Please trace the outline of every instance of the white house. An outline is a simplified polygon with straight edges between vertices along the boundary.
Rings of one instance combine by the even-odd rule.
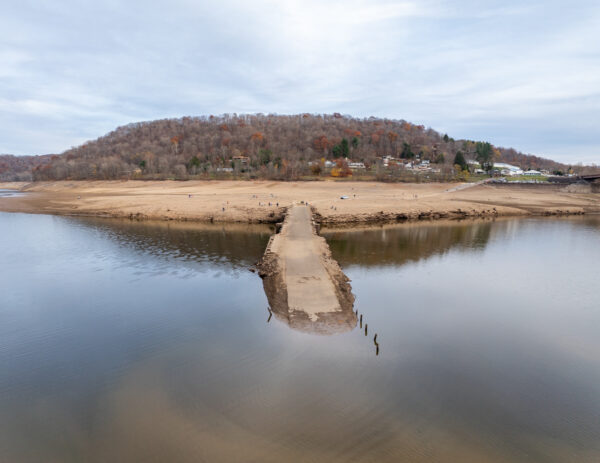
[[[507,175],[512,176],[521,175],[523,174],[523,170],[519,167],[504,163],[494,163],[494,169],[500,169],[502,175]]]
[[[385,167],[389,167],[390,163],[398,162],[397,161],[397,159],[389,155],[382,157],[383,165]]]
[[[364,163],[362,162],[349,162],[348,165],[349,168],[353,170],[360,169],[364,169],[366,168]]]

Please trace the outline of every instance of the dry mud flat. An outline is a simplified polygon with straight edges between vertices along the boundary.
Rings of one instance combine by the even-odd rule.
[[[0,184],[0,188],[12,188],[29,193],[20,197],[0,198],[0,211],[117,217],[137,219],[180,220],[215,222],[277,223],[283,220],[285,208],[302,200],[313,206],[323,224],[353,224],[448,218],[487,217],[530,215],[562,215],[600,212],[600,194],[556,185],[483,185],[427,183],[423,184],[390,184],[371,182],[337,181],[289,182],[251,181],[62,181],[52,182]]]
[[[305,205],[294,205],[289,209],[280,232],[272,236],[263,257],[259,263],[259,273],[263,280],[263,285],[273,314],[294,329],[319,334],[330,334],[352,330],[356,325],[357,319],[353,309],[354,298],[349,281],[337,263],[332,257],[328,246],[324,238],[318,235],[311,208]]]

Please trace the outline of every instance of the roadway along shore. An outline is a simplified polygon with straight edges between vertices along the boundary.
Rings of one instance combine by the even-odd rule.
[[[581,192],[558,185],[508,185],[488,184],[456,188],[459,184],[426,183],[418,184],[341,181],[289,182],[257,181],[60,181],[29,183],[0,183],[0,189],[17,189],[28,194],[16,197],[0,197],[0,211],[73,215],[119,217],[138,219],[181,220],[219,222],[277,222],[282,220],[285,209],[295,202],[305,201],[314,208],[321,222],[327,224],[343,224],[389,222],[423,219],[600,213],[600,194],[585,189]]]

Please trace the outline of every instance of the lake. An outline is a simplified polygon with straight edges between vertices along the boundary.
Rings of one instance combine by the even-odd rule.
[[[270,314],[260,278],[248,269],[259,259],[273,230],[267,226],[153,223],[0,213],[0,462],[215,462],[349,461],[364,462],[600,462],[600,306],[599,302],[600,217],[421,223],[347,230],[323,229],[335,257],[351,280],[362,327],[328,336],[295,329]]]

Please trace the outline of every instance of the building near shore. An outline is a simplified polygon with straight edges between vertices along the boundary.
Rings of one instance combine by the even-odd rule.
[[[533,170],[528,170],[523,173],[523,175],[528,176],[537,176],[544,175],[541,171]]]
[[[238,162],[244,165],[248,164],[249,160],[249,156],[239,155],[237,156],[233,156],[232,160],[234,161],[232,162]]]
[[[364,169],[366,168],[365,164],[362,162],[349,162],[348,165],[349,168],[353,170],[357,170]]]
[[[523,171],[520,167],[511,165],[506,163],[494,163],[493,167],[494,169],[498,169],[502,175],[507,175],[511,176],[522,175]]]

